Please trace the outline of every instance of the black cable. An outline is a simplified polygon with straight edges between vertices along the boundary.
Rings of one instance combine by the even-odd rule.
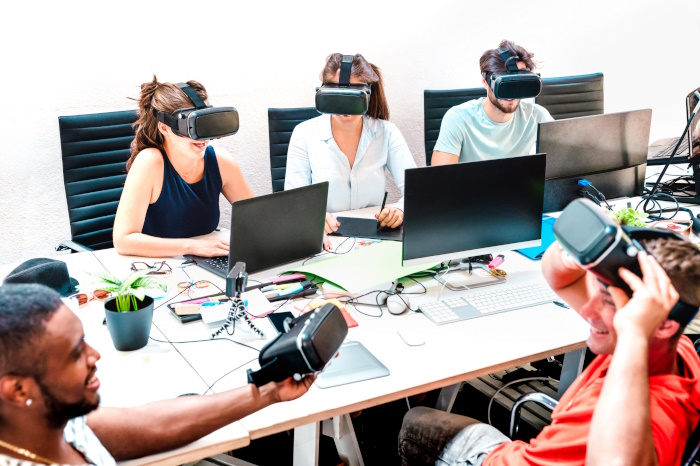
[[[214,385],[224,378],[237,370],[257,360],[257,358],[254,358],[240,365],[224,374],[215,381],[210,385],[209,385],[205,391],[202,395],[206,395],[208,391],[212,389]]]
[[[645,213],[649,214],[649,219],[653,221],[664,220],[669,220],[674,218],[680,210],[680,206],[677,199],[671,195],[660,192],[657,192],[651,196],[651,193],[645,194],[635,208],[636,211],[643,202],[644,204],[643,209]],[[664,217],[662,213],[669,210],[662,208],[659,202],[665,198],[669,202],[674,202],[675,206],[674,213],[669,217]],[[647,209],[649,201],[652,203],[652,209],[655,205],[657,207],[656,211]],[[659,215],[655,215],[657,210]]]
[[[302,266],[306,264],[306,262],[312,259],[329,255],[343,255],[348,253],[353,250],[356,243],[356,237],[347,237],[336,247],[334,251],[324,251],[320,253],[307,258],[302,262]],[[352,238],[353,244],[347,251],[343,252],[337,252],[340,247],[346,242]]]
[[[261,352],[258,349],[246,344],[227,338],[220,338],[212,340],[213,339],[199,340],[176,341],[162,340],[156,339],[149,335],[149,338],[154,341],[162,343],[177,344],[197,343],[217,341],[228,341],[235,344],[239,345],[257,352],[257,353]]]

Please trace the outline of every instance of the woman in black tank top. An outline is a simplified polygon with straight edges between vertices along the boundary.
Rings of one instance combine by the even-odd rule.
[[[230,203],[254,196],[244,178],[238,165],[225,150],[210,146],[207,140],[195,140],[175,134],[170,127],[156,118],[155,111],[171,114],[180,109],[195,107],[193,102],[176,84],[159,83],[154,75],[152,82],[142,84],[139,102],[139,120],[134,124],[136,135],[131,145],[131,155],[127,163],[128,174],[117,211],[113,233],[114,244],[119,254],[153,257],[160,257],[190,254],[208,257],[228,255],[228,240],[211,235],[207,238],[193,238],[213,232],[219,223],[219,198],[222,193]],[[187,81],[205,103],[208,97],[205,88],[197,81]]]

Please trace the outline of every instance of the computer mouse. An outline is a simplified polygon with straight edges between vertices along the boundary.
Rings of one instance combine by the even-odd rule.
[[[409,299],[406,295],[394,294],[396,295],[391,295],[387,298],[386,305],[389,312],[394,315],[399,315],[405,313],[410,307]]]

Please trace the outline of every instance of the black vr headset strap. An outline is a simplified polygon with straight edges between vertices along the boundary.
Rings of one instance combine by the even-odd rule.
[[[694,318],[698,311],[698,307],[689,304],[680,300],[679,300],[669,313],[668,319],[673,320],[679,322],[683,326],[687,325]]]
[[[339,81],[339,86],[344,87],[348,87],[350,83],[350,78],[351,74],[352,64],[354,57],[353,55],[343,55],[340,68]]]
[[[500,49],[500,48],[496,50],[504,61],[508,72],[511,73],[520,71],[517,65],[518,60],[518,56],[514,54],[509,50],[505,49]]]
[[[172,129],[179,132],[179,125],[178,118],[164,112],[158,110],[154,108],[154,112],[157,118],[157,120],[164,123]]]
[[[178,83],[177,85],[190,99],[194,105],[196,109],[206,108],[207,106],[202,100],[199,95],[189,84],[185,83]]]

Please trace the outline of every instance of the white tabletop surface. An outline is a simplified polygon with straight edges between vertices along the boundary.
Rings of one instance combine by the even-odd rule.
[[[104,317],[104,306],[96,300],[83,308],[75,311],[83,324],[87,342],[101,353],[101,358],[98,362],[98,376],[101,382],[100,394],[102,406],[129,407],[172,398],[188,393],[203,393],[208,385],[170,343],[150,340],[146,346],[140,350],[125,352],[118,351],[114,348],[106,326],[102,324]],[[146,464],[175,465],[196,460],[217,453],[243,447],[250,443],[248,433],[239,422],[235,422],[199,440],[179,449],[127,462],[127,464]],[[67,263],[70,276],[85,285],[95,280],[90,274],[106,270],[93,254],[88,252],[61,256],[56,258]],[[0,279],[5,276],[19,264],[0,265]],[[150,337],[166,341],[165,335],[153,325]],[[125,271],[122,275],[128,274],[129,268],[128,264]]]
[[[349,310],[360,326],[349,330],[348,340],[359,341],[390,370],[391,376],[323,390],[314,385],[308,394],[295,401],[274,405],[240,420],[253,439],[415,394],[442,387],[526,362],[584,347],[589,326],[573,311],[550,304],[441,326],[434,324],[421,314],[413,313],[397,316],[385,312],[381,318],[366,317],[350,307]],[[227,342],[205,342],[184,344],[174,343],[178,350],[208,384],[216,382],[213,390],[217,392],[246,384],[246,368],[259,368],[255,351]],[[154,313],[154,323],[172,342],[207,339],[218,326],[208,326],[200,322],[182,324],[163,306]],[[508,252],[503,268],[509,272],[506,286],[532,281],[542,280],[539,262],[533,262],[516,253]],[[234,337],[227,337],[259,349],[275,334],[267,319],[256,319],[255,323],[269,335],[264,341],[243,325],[238,325]],[[128,266],[135,258],[119,257],[113,249],[94,253],[108,269],[128,270]],[[224,288],[224,280],[198,267],[186,267],[186,272],[192,280],[208,279]],[[425,342],[422,346],[410,347],[398,336],[397,329],[421,335]],[[413,301],[436,299],[439,287],[433,278],[420,279],[429,292]],[[289,269],[289,265],[251,275],[250,280],[260,280]],[[169,282],[174,283],[187,279],[183,270],[176,267],[180,261],[168,258],[175,271]],[[368,208],[342,215],[369,216],[378,208]],[[197,289],[198,295],[213,294],[214,288]],[[443,289],[441,298],[463,294]],[[280,309],[298,313],[293,302]],[[406,282],[410,292],[418,290],[420,286]],[[366,313],[376,313],[373,309],[363,308]],[[214,233],[226,236],[227,232]],[[178,291],[171,290],[169,297]],[[333,237],[336,244],[341,240]]]

